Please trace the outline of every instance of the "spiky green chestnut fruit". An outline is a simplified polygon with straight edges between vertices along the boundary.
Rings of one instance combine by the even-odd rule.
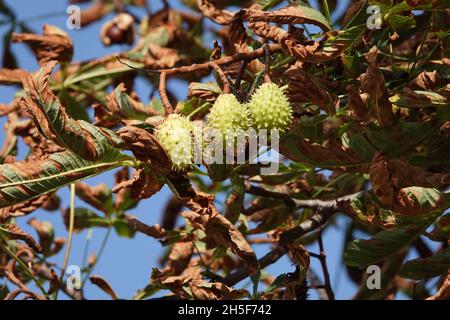
[[[244,150],[247,139],[246,135],[248,130],[251,126],[251,119],[247,107],[239,102],[233,94],[221,94],[216,100],[208,115],[207,124],[203,134],[204,140],[204,158],[207,162],[214,157],[215,161],[229,161]],[[217,153],[221,148],[223,152]],[[223,160],[225,155],[227,160]]]
[[[208,118],[207,125],[209,128],[214,129],[221,133],[224,137],[231,133],[234,137],[242,132],[246,131],[251,125],[250,116],[247,107],[239,102],[233,94],[220,94],[210,111]]]
[[[194,123],[187,118],[176,114],[171,114],[160,124],[155,133],[155,136],[160,143],[165,149],[170,156],[174,170],[182,171],[185,170],[191,166],[193,162],[193,141]]]
[[[250,102],[248,103],[248,107],[251,114],[254,126],[258,129],[265,129],[269,130],[273,129],[277,129],[281,131],[285,131],[292,120],[292,109],[288,100],[280,87],[273,83],[263,83],[252,96]]]

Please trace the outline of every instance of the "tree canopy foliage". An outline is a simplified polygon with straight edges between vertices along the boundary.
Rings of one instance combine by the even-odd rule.
[[[14,100],[0,102],[0,115],[6,119],[0,147],[0,275],[8,284],[0,287],[0,298],[54,299],[61,290],[74,299],[85,298],[85,291],[69,284],[66,271],[72,233],[89,228],[106,228],[124,237],[134,238],[137,233],[145,234],[167,248],[162,267],[149,266],[150,281],[137,290],[134,299],[147,299],[166,289],[169,296],[185,299],[307,299],[311,290],[317,290],[322,299],[335,299],[322,234],[344,216],[349,218],[345,228],[334,229],[346,243],[341,266],[359,287],[353,299],[391,299],[401,292],[414,299],[450,299],[450,218],[449,214],[450,140],[450,3],[446,0],[362,0],[350,2],[345,10],[339,10],[338,1],[222,0],[183,0],[184,10],[175,9],[168,0],[160,11],[152,11],[146,0],[101,0],[82,6],[80,26],[98,25],[100,39],[105,46],[120,44],[123,51],[82,62],[72,61],[73,42],[61,26],[44,25],[42,33],[33,33],[24,22],[17,22],[13,10],[0,0],[0,12],[13,26],[5,38],[0,83],[18,88]],[[182,143],[174,130],[182,129],[189,133],[200,125],[213,123],[219,128],[237,126],[258,128],[283,126],[279,138],[279,171],[262,175],[263,162],[190,164],[178,166],[171,150]],[[127,212],[143,201],[156,196],[164,185],[174,194],[161,214],[161,224],[149,226]],[[26,43],[40,64],[40,70],[21,69],[10,49],[16,42]],[[54,227],[35,212],[39,208],[62,211],[68,239],[55,236]],[[104,278],[90,275],[96,260],[94,256],[82,270],[83,285],[86,278],[116,300],[119,296]],[[115,174],[115,186],[89,185],[82,180],[111,171]],[[366,267],[373,265],[382,269],[380,289],[368,289]],[[252,102],[263,83],[273,83],[280,92],[273,108],[267,110],[271,89]],[[178,100],[165,83],[175,78],[187,83],[184,100]],[[270,274],[264,269],[286,255],[293,262],[282,274]],[[134,84],[139,77],[155,89],[149,101],[135,93]],[[69,185],[72,205],[61,209],[57,191]],[[20,229],[16,221],[25,218],[38,234],[37,240]],[[47,260],[65,249],[65,263],[56,267]],[[259,258],[255,253],[255,246],[268,243],[271,249]],[[27,149],[25,159],[16,159],[20,140]],[[310,269],[310,259],[319,259],[322,270]],[[307,245],[318,242],[320,253],[307,249]],[[111,19],[100,27],[98,21],[112,12]],[[419,258],[407,260],[409,251],[416,251]],[[253,288],[244,287],[243,279],[253,282]],[[133,15],[136,10],[143,12],[143,19]],[[214,103],[226,94],[226,102]],[[356,238],[365,232],[366,239]],[[32,282],[38,291],[29,289]]]

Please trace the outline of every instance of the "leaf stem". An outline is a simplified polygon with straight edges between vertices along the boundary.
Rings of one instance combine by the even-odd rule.
[[[83,277],[81,288],[83,288],[87,280],[91,274],[94,269],[94,268],[100,259],[103,253],[110,235],[112,227],[109,227],[104,237],[100,247],[99,252],[96,259],[95,260],[94,264],[89,268],[84,278]]]
[[[322,1],[324,8],[326,16],[327,19],[331,27],[332,25],[332,23],[331,16],[327,0],[322,0]]]
[[[70,186],[70,211],[69,232],[68,239],[63,265],[61,272],[60,278],[60,282],[63,283],[63,279],[68,262],[71,248],[73,235],[75,216],[75,185],[73,182]],[[54,295],[54,300],[57,300],[58,293],[59,291],[59,286]]]

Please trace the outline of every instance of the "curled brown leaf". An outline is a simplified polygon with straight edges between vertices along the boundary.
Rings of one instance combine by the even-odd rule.
[[[42,65],[53,60],[56,60],[60,62],[69,62],[72,60],[73,52],[73,45],[71,40],[65,32],[54,26],[45,24],[43,28],[43,35],[32,34],[28,33],[18,34],[14,33],[12,37],[12,41],[17,42],[24,42],[29,45],[35,54],[40,64]]]
[[[169,173],[171,169],[171,161],[166,152],[153,135],[143,129],[135,127],[128,126],[121,128],[118,132],[118,134],[125,142],[127,149],[131,150],[137,159],[144,161],[150,161],[150,166],[157,174],[165,175]]]
[[[2,228],[2,231],[6,231],[7,234],[9,239],[14,240],[21,240],[25,242],[30,248],[39,253],[42,253],[42,249],[40,245],[34,240],[30,234],[26,233],[17,226],[18,225],[12,224],[6,224],[8,225],[4,225],[5,229]]]
[[[103,278],[99,276],[90,276],[89,279],[90,280],[92,284],[96,285],[98,287],[107,294],[114,300],[118,300],[118,297],[114,290],[112,288],[110,284]]]

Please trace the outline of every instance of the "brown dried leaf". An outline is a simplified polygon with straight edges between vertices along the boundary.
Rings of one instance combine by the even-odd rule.
[[[330,47],[326,50],[321,47],[321,42],[306,42],[302,41],[301,43],[292,35],[288,34],[288,35],[280,40],[280,44],[285,52],[291,55],[300,61],[314,63],[323,63],[335,60],[340,56],[344,48],[343,46],[335,47]]]
[[[53,193],[49,193],[36,198],[29,201],[4,208],[0,208],[0,223],[6,222],[9,218],[16,217],[24,216],[30,214],[44,205],[49,198],[53,195]]]
[[[32,120],[28,120],[23,122],[16,122],[16,125],[14,129],[14,135],[21,136],[25,144],[29,146],[31,153],[27,159],[31,161],[37,161],[42,159],[49,155],[60,152],[64,151],[64,148],[63,148],[44,137],[41,133],[38,128]]]
[[[409,83],[409,86],[414,89],[423,90],[430,90],[430,91],[435,89],[439,86],[440,80],[439,76],[436,71],[430,72],[424,71],[421,73],[414,79]]]
[[[450,300],[450,269],[449,271],[441,286],[434,296],[432,296],[427,298],[426,300]]]
[[[12,113],[8,115],[8,119],[4,126],[4,133],[3,144],[0,148],[0,165],[4,162],[7,157],[12,156],[14,151],[17,147],[18,140],[15,131],[17,125],[18,117],[16,113]],[[0,112],[1,115],[1,109]]]
[[[193,254],[194,248],[192,241],[186,242],[178,242],[174,244],[170,252],[168,259],[167,267],[162,271],[167,274],[174,275],[180,275],[188,266]]]
[[[376,152],[369,170],[372,186],[374,193],[378,198],[382,204],[397,212],[407,214],[412,214],[423,213],[423,208],[417,206],[401,188],[411,186],[419,186],[429,188],[435,188],[449,183],[449,174],[443,174],[428,172],[422,168],[409,165],[408,163],[397,159],[392,160],[388,158],[380,152]]]
[[[166,152],[153,135],[143,129],[135,127],[128,126],[120,129],[117,133],[125,142],[127,149],[131,150],[137,159],[144,161],[150,161],[150,166],[155,173],[163,175],[167,175],[171,170],[171,162]]]
[[[250,22],[249,24],[249,28],[253,30],[257,35],[263,38],[277,42],[281,41],[281,39],[285,38],[287,35],[287,31],[281,28],[269,25],[268,23],[259,21],[260,22]]]
[[[210,2],[206,0],[197,0],[198,7],[199,9],[203,14],[205,16],[217,23],[222,25],[226,25],[230,24],[233,18],[233,14],[231,12],[224,10],[218,9]]]
[[[125,181],[129,180],[129,168],[127,167],[123,167],[115,173],[115,186],[116,186]],[[121,206],[127,198],[128,191],[126,188],[122,188],[122,189],[116,192],[115,200],[114,202],[114,206],[116,209],[121,207]]]
[[[110,118],[119,120],[124,119],[132,119],[130,116],[133,114],[139,114],[139,118],[144,116],[151,117],[161,115],[151,107],[146,106],[140,102],[127,95],[126,94],[126,88],[124,83],[120,83],[112,92],[105,97],[106,101],[106,105],[101,107],[104,111],[102,118],[106,115]],[[130,104],[132,110],[127,109],[127,104]],[[126,100],[125,102],[122,100]],[[132,114],[126,113],[128,112]]]
[[[310,263],[310,256],[308,250],[300,244],[293,242],[289,247],[289,255],[296,265],[301,266],[303,267],[305,271],[309,269]]]
[[[306,70],[304,68],[302,62],[298,62],[289,68],[285,73],[288,78],[288,84],[289,90],[288,95],[292,103],[312,103],[319,107],[323,110],[329,112],[334,113],[338,100],[337,96],[323,88],[324,82],[319,78],[312,75]]]
[[[108,210],[105,206],[109,198],[111,193],[107,185],[103,184],[99,184],[93,188],[87,184],[83,182],[78,182],[75,186],[75,191],[77,196],[81,199],[95,208],[106,213]]]
[[[162,186],[158,181],[153,173],[143,169],[139,169],[134,172],[133,177],[129,180],[123,181],[118,184],[114,187],[112,191],[116,193],[123,189],[130,190],[130,195],[132,200],[144,199],[148,198],[160,190]]]
[[[392,194],[385,192],[390,188],[402,188],[410,186],[419,186],[429,188],[438,188],[450,182],[450,175],[448,174],[435,173],[429,172],[422,168],[410,165],[406,162],[398,159],[389,159],[380,152],[376,152],[372,161],[370,169],[370,174],[374,190],[377,195],[387,203],[392,200]]]
[[[324,31],[330,31],[330,26],[322,22],[322,21],[305,12],[305,7],[294,5],[291,6],[287,6],[277,10],[270,12],[258,10],[250,9],[248,12],[250,22],[259,22],[259,21],[293,25],[298,24],[313,24],[318,26]]]
[[[235,228],[226,218],[214,209],[213,212],[209,214],[204,214],[192,212],[183,212],[182,216],[189,220],[193,225],[195,227],[203,229],[207,236],[202,240],[211,247],[215,247],[218,245],[222,245],[229,248],[246,263],[250,274],[254,274],[258,269],[258,262],[255,253],[240,231]],[[204,212],[203,208],[200,212]]]
[[[41,222],[36,219],[37,218],[33,218],[28,221],[29,225],[35,229],[39,237],[39,241],[40,245],[43,249],[44,253],[47,253],[51,248],[53,241],[54,235],[54,231],[53,226],[50,222],[46,221]]]
[[[85,26],[99,20],[109,12],[112,8],[107,6],[103,1],[95,1],[92,6],[89,7],[81,11],[80,19],[80,23],[81,27]]]
[[[114,291],[109,283],[103,278],[99,276],[90,276],[89,279],[91,282],[93,284],[100,288],[101,290],[107,294],[114,300],[118,300],[118,297]]]
[[[123,143],[113,132],[106,129],[94,126],[85,122],[75,120],[68,115],[60,101],[55,95],[52,90],[49,83],[49,77],[57,61],[50,61],[42,66],[37,74],[26,73],[21,78],[26,95],[20,102],[20,106],[24,110],[33,118],[35,125],[39,128],[46,138],[51,140],[62,147],[69,149],[81,157],[88,160],[97,160],[109,152],[114,148],[121,148]],[[90,132],[93,132],[104,137],[105,141],[101,141]],[[103,147],[97,147],[100,143]],[[51,112],[52,117],[48,116]]]
[[[336,165],[348,166],[353,165],[351,169],[356,171],[354,172],[366,172],[364,166],[355,166],[358,164],[363,162],[363,159],[356,153],[352,149],[346,148],[340,143],[334,141],[330,141],[331,143],[324,145],[313,142],[306,138],[293,136],[288,139],[285,139],[280,145],[280,152],[285,156],[295,161],[306,162],[316,165],[322,163],[333,163]]]
[[[259,265],[253,250],[240,231],[236,229],[232,223],[218,212],[214,205],[214,196],[200,192],[195,191],[186,176],[177,175],[169,177],[179,195],[181,200],[190,211],[181,213],[183,217],[191,222],[194,227],[205,231],[207,237],[202,240],[211,247],[222,245],[229,248],[247,264],[250,274],[255,273],[258,269]]]
[[[349,102],[348,103],[348,110],[349,116],[353,119],[357,121],[364,122],[368,121],[369,117],[368,107],[367,105],[369,97],[367,93],[360,94],[358,89],[353,85],[349,84],[346,89],[347,89]]]
[[[135,230],[145,234],[151,237],[158,239],[165,237],[167,233],[165,229],[164,229],[158,224],[157,224],[153,226],[149,226],[130,216],[126,215],[124,217],[131,228]]]
[[[15,103],[9,104],[4,104],[0,103],[0,116],[4,116],[17,110],[18,106],[19,105]]]
[[[21,240],[25,242],[30,248],[39,253],[42,253],[42,249],[38,243],[32,238],[30,234],[26,233],[20,229],[17,225],[13,224],[8,224],[3,226],[7,229],[2,229],[2,230],[7,232],[8,234],[8,238],[14,240]]]
[[[372,47],[369,52],[364,55],[368,63],[368,67],[366,72],[360,76],[361,86],[361,90],[369,95],[369,99],[368,101],[371,112],[378,121],[381,127],[388,127],[393,125],[395,121],[394,114],[392,110],[392,105],[389,99],[389,93],[387,90],[384,77],[379,68],[376,62],[378,51],[378,47]]]
[[[71,40],[66,33],[57,27],[45,24],[43,28],[43,35],[31,34],[27,33],[19,34],[14,33],[12,37],[12,42],[24,42],[30,46],[37,58],[40,65],[42,65],[53,60],[56,60],[60,62],[69,62],[72,60],[73,52],[73,45]]]
[[[21,76],[25,71],[21,69],[0,69],[0,84],[5,85],[12,85],[19,84],[20,82],[20,78]]]
[[[48,299],[44,296],[40,295],[28,290],[18,289],[8,293],[8,294],[5,298],[5,300],[12,300],[16,299],[17,296],[23,293],[25,295],[24,299],[42,300],[46,300]]]
[[[248,292],[242,289],[238,290],[231,288],[220,282],[216,282],[210,283],[200,279],[194,279],[189,282],[189,287],[191,292],[194,299],[199,300],[231,300],[240,299],[248,296]]]
[[[215,82],[202,83],[198,82],[191,82],[188,87],[188,98],[190,99],[195,97],[201,100],[201,101],[210,102],[214,102],[218,96],[221,92],[221,90]]]
[[[155,69],[166,68],[171,68],[175,66],[180,60],[180,58],[178,54],[178,50],[175,49],[162,47],[155,44],[149,43],[148,46],[148,53],[145,57],[144,63],[147,68]]]

